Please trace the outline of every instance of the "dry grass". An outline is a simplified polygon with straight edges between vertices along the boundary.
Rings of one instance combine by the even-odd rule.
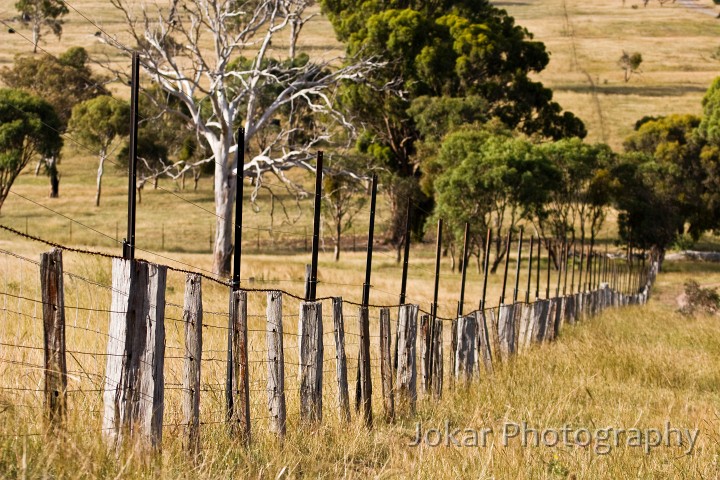
[[[206,313],[204,335],[203,387],[201,411],[203,454],[194,464],[182,450],[178,389],[182,335],[177,304],[182,300],[182,276],[170,273],[168,299],[165,425],[163,451],[155,462],[146,463],[127,453],[109,453],[100,439],[100,419],[102,378],[108,313],[77,310],[77,306],[103,310],[109,303],[109,290],[78,278],[66,278],[69,350],[70,398],[67,434],[43,435],[41,394],[29,390],[42,388],[41,371],[30,365],[42,363],[42,351],[6,345],[41,346],[42,331],[37,304],[13,296],[37,298],[36,266],[4,254],[0,263],[3,291],[0,315],[0,457],[0,477],[109,478],[125,477],[196,478],[341,477],[553,478],[711,478],[718,475],[718,408],[720,380],[720,323],[716,317],[685,318],[676,311],[675,297],[683,280],[708,269],[697,263],[668,264],[648,307],[612,311],[576,326],[566,326],[557,342],[536,347],[464,389],[446,390],[441,402],[420,397],[417,416],[402,414],[394,424],[386,424],[381,418],[377,364],[373,368],[376,428],[368,432],[354,415],[350,425],[343,424],[337,412],[332,331],[328,331],[329,304],[324,306],[326,330],[324,420],[319,428],[298,426],[297,342],[296,337],[297,302],[284,298],[288,438],[282,443],[267,432],[264,383],[264,294],[249,294],[250,331],[252,443],[248,448],[232,443],[223,427],[224,329],[224,315]],[[692,454],[686,454],[688,446],[659,447],[646,454],[641,448],[621,446],[604,455],[596,453],[597,444],[523,448],[517,438],[503,446],[500,433],[507,422],[526,422],[533,428],[663,428],[667,421],[674,427],[701,430]],[[484,447],[410,446],[419,421],[427,428],[444,428],[447,420],[453,428],[492,428],[491,442]],[[108,284],[108,262],[66,253],[66,269],[101,284]],[[354,308],[346,308],[349,378],[354,379],[357,348]],[[226,289],[204,283],[205,310],[221,312],[226,309]],[[372,311],[373,358],[377,358],[377,311]],[[14,244],[13,250],[35,257],[28,245]],[[720,268],[715,268],[702,282],[720,279]]]
[[[671,113],[701,113],[700,101],[704,92],[716,75],[720,61],[712,57],[719,46],[720,20],[684,6],[679,1],[662,7],[654,1],[645,9],[640,1],[601,0],[590,2],[577,0],[495,1],[496,6],[506,9],[539,40],[545,43],[551,55],[551,63],[537,78],[555,91],[555,97],[565,109],[572,111],[582,118],[589,130],[588,140],[606,142],[618,149],[637,120],[646,115],[663,115]],[[112,61],[121,62],[123,58],[99,43],[94,35],[99,27],[109,32],[119,34],[124,31],[121,15],[107,2],[95,0],[76,0],[71,4],[89,18],[93,24],[72,10],[67,18],[61,43],[49,36],[41,47],[57,55],[72,45],[83,45],[93,54],[102,55],[109,54]],[[342,53],[342,46],[337,42],[327,19],[319,15],[303,29],[300,48],[315,58],[334,58]],[[0,65],[9,65],[15,53],[31,51],[31,45],[18,34],[12,36],[4,30],[0,34],[4,46],[0,54]],[[643,56],[642,73],[625,83],[617,61],[623,50],[641,52]],[[273,55],[283,56],[287,50],[282,38],[273,42]],[[0,9],[0,18],[7,19],[14,17],[14,10],[9,3]],[[697,0],[695,4],[718,10],[711,0]],[[128,89],[117,88],[115,93],[126,97]],[[25,36],[27,31],[18,29]]]
[[[534,33],[536,39],[545,43],[552,57],[548,68],[536,78],[554,90],[556,100],[566,109],[574,112],[586,123],[589,132],[588,140],[608,142],[613,148],[620,149],[623,139],[631,132],[635,122],[646,115],[666,115],[672,113],[701,113],[700,100],[717,73],[720,62],[712,57],[719,46],[720,20],[687,8],[678,2],[661,7],[653,1],[644,9],[641,1],[600,0],[591,2],[576,0],[546,0],[539,2],[494,2],[515,17],[518,23]],[[625,83],[617,61],[624,50],[630,52],[639,51],[643,56],[642,73]],[[718,10],[710,0],[702,0],[694,3]],[[593,96],[593,83],[597,97]]]

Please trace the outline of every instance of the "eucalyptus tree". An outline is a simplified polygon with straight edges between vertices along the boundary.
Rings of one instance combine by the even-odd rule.
[[[70,12],[62,0],[20,0],[16,2],[15,7],[21,15],[20,20],[31,27],[32,33],[33,53],[37,53],[38,45],[42,36],[48,30],[59,38],[61,38],[63,21],[62,17]]]
[[[58,155],[63,143],[60,133],[60,121],[51,104],[38,97],[17,89],[0,89],[0,209],[6,199],[16,178],[32,159],[37,157]]]
[[[166,94],[177,100],[181,108],[167,106],[167,110],[183,119],[203,140],[210,153],[204,160],[214,162],[214,196],[216,223],[213,253],[213,271],[219,275],[229,275],[232,249],[232,211],[236,186],[233,174],[236,169],[237,129],[244,126],[248,160],[240,170],[257,178],[256,188],[262,183],[262,175],[268,171],[291,184],[284,172],[297,166],[314,171],[311,161],[315,150],[329,141],[339,127],[352,133],[353,126],[343,112],[336,108],[334,97],[339,82],[359,80],[374,65],[372,60],[358,63],[341,59],[311,60],[301,50],[302,25],[315,14],[307,9],[315,3],[310,0],[173,0],[168,8],[155,4],[144,4],[123,0],[110,0],[124,18],[132,44],[127,44],[119,37],[103,35],[104,41],[127,53],[137,49],[144,74]],[[281,50],[275,47],[281,44],[287,46]],[[322,121],[312,121],[321,115]]]
[[[119,137],[129,134],[130,122],[130,107],[128,103],[107,95],[102,95],[80,103],[73,108],[69,124],[69,128],[72,134],[87,148],[93,149],[98,154],[99,160],[96,181],[96,190],[95,205],[100,206],[102,179],[104,172],[104,166],[108,156],[111,145]]]
[[[406,198],[413,195],[411,186],[418,190],[417,180],[422,174],[417,142],[425,139],[412,102],[420,97],[475,98],[474,105],[482,109],[476,115],[467,115],[466,105],[458,103],[441,106],[464,109],[456,118],[498,118],[509,128],[531,135],[548,138],[586,135],[582,122],[553,101],[552,92],[530,77],[545,68],[550,59],[544,45],[536,40],[505,11],[484,0],[444,0],[420,2],[405,0],[323,0],[322,4],[334,27],[338,39],[346,43],[349,54],[377,55],[388,62],[388,68],[375,70],[367,82],[348,85],[341,98],[344,107],[362,121],[365,131],[357,148],[372,156],[377,164],[392,172],[399,179],[389,186],[393,214],[388,236],[393,243],[400,242],[403,234]]]

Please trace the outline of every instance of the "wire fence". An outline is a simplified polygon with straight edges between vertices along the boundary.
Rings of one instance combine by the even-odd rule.
[[[110,341],[125,341],[110,334],[110,319],[113,314],[128,314],[125,310],[113,310],[113,294],[127,294],[113,287],[110,262],[113,256],[85,250],[68,248],[6,228],[24,238],[42,242],[45,246],[62,247],[66,268],[63,272],[67,382],[67,410],[73,420],[65,427],[70,431],[95,435],[102,433],[107,397],[115,388],[107,373],[109,358],[118,354],[110,352],[108,345]],[[0,248],[0,416],[0,436],[42,435],[46,430],[45,382],[47,345],[43,322],[43,299],[38,260]],[[281,289],[243,289],[247,294],[247,334],[249,410],[253,432],[269,430],[273,416],[268,410],[268,377],[271,364],[268,347],[268,292],[282,291],[282,323],[288,428],[296,428],[300,421],[300,357],[299,314],[303,297]],[[212,276],[203,276],[202,352],[200,395],[200,429],[220,428],[227,423],[227,382],[230,285]],[[169,267],[165,292],[164,317],[164,390],[162,428],[164,436],[178,436],[187,426],[182,395],[187,391],[184,368],[188,353],[185,338],[183,287],[188,270]],[[342,416],[338,378],[332,297],[317,299],[322,305],[322,402],[325,416]],[[397,335],[397,305],[370,305],[368,309],[372,402],[377,416],[382,413],[383,395],[380,360],[380,313],[382,309],[391,309],[391,336]],[[359,375],[362,332],[360,304],[346,300],[342,305],[349,390],[352,406]],[[583,293],[589,299],[597,292],[607,297],[605,304],[644,303],[655,271],[637,268],[636,279],[626,278],[624,292],[613,288],[620,279],[612,278],[601,288]],[[501,308],[483,310],[477,317],[487,323],[478,325],[478,337],[485,335],[494,361],[501,361],[505,336]],[[445,354],[439,357],[447,384],[452,382],[457,341],[457,319],[436,317],[436,321],[446,323],[440,342]],[[521,321],[531,321],[529,307],[541,303],[516,302],[517,312],[511,314],[516,337],[529,336]],[[419,321],[413,367],[419,372],[425,361]],[[479,340],[472,354],[477,376],[483,371]],[[418,389],[423,390],[421,377],[418,372]],[[419,309],[420,315],[432,315],[428,310]]]

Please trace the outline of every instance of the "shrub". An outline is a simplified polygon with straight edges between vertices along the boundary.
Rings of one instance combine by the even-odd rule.
[[[681,311],[687,315],[693,315],[698,312],[709,314],[716,314],[720,309],[720,295],[715,288],[703,288],[694,280],[687,280],[684,284],[686,300],[686,304],[682,307]]]
[[[685,233],[683,234],[678,234],[675,239],[673,243],[673,248],[681,251],[693,249],[695,242],[689,234]]]

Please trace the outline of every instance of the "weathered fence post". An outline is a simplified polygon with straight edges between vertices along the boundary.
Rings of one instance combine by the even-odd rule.
[[[545,341],[553,341],[556,337],[556,320],[558,312],[559,307],[559,299],[556,297],[549,300],[548,317],[545,336]]]
[[[366,426],[372,427],[372,390],[370,348],[369,321],[369,308],[366,306],[360,306],[358,315],[360,336],[359,361],[359,377],[360,381],[358,391],[359,395],[355,396],[359,400],[359,404]]]
[[[278,290],[267,293],[267,327],[266,332],[268,363],[268,379],[267,383],[268,403],[268,409],[271,417],[269,429],[283,439],[286,432],[286,405],[284,385],[284,358],[282,312],[282,294]]]
[[[449,388],[452,389],[454,385],[454,380],[455,376],[457,355],[458,343],[458,328],[459,318],[453,318],[450,322],[450,350],[449,361],[450,365],[449,380]]]
[[[475,361],[477,326],[477,321],[475,315],[469,315],[458,318],[457,331],[457,345],[454,375],[466,385],[472,378]]]
[[[43,312],[44,352],[44,366],[45,372],[44,387],[45,409],[50,425],[54,427],[62,423],[66,415],[67,395],[67,375],[65,341],[65,325],[64,292],[62,250],[56,248],[51,251],[41,255],[40,270]]]
[[[398,362],[396,383],[397,385],[398,409],[409,401],[411,412],[415,411],[417,396],[417,390],[416,383],[417,379],[416,356],[416,343],[417,319],[419,307],[416,305],[401,305],[399,312],[398,342],[397,340]]]
[[[507,362],[509,358],[514,352],[514,305],[503,305],[498,306],[498,325],[497,329],[499,340],[499,349],[502,362]]]
[[[159,448],[162,440],[162,423],[164,408],[164,364],[165,332],[164,321],[166,277],[167,267],[144,262],[117,258],[112,260],[112,294],[104,398],[103,431],[107,439],[117,445],[127,436],[141,448],[150,447]]]
[[[382,390],[385,417],[388,422],[394,421],[395,410],[393,392],[393,387],[392,376],[393,372],[391,351],[392,339],[390,328],[390,312],[389,308],[382,308],[380,311],[380,352],[381,368]]]
[[[322,385],[324,348],[323,343],[322,302],[301,302],[300,307],[300,312],[298,332],[299,337],[300,377],[300,420],[304,423],[320,423],[322,419]]]
[[[421,315],[420,328],[422,345],[421,356],[421,372],[423,391],[424,395],[429,395],[430,391],[432,374],[430,370],[431,365],[432,337],[430,315]]]
[[[516,347],[518,353],[523,353],[527,348],[527,337],[528,331],[531,326],[531,322],[533,307],[531,304],[524,303],[522,304],[516,304],[516,308],[520,308],[520,314],[519,325],[517,331]]]
[[[548,318],[549,304],[549,300],[537,300],[535,303],[535,318],[533,332],[533,337],[537,343],[542,343],[545,338]]]
[[[232,407],[229,419],[231,431],[245,443],[249,442],[251,429],[249,406],[249,384],[247,322],[247,291],[231,291],[230,316],[232,328],[232,359],[231,389]]]
[[[196,455],[200,451],[199,418],[201,370],[202,350],[202,322],[203,318],[201,280],[200,274],[187,274],[185,285],[183,317],[185,336],[185,353],[183,373],[182,407],[185,430],[184,440],[185,447],[191,454]]]
[[[475,311],[476,320],[479,332],[478,333],[478,357],[482,360],[484,368],[487,374],[492,374],[493,372],[492,355],[490,343],[490,338],[487,326],[487,318],[484,310]]]
[[[431,357],[432,379],[432,389],[434,398],[438,399],[442,397],[443,383],[443,325],[441,321],[435,318],[431,324],[432,336]]]
[[[491,308],[484,311],[486,315],[486,324],[488,332],[492,357],[493,362],[501,362],[500,347],[500,340],[498,332],[498,309],[496,308]]]
[[[342,309],[343,302],[341,297],[336,297],[332,299],[333,311],[334,335],[336,350],[336,366],[338,389],[338,403],[341,417],[348,422],[350,419],[350,412],[348,388],[347,367],[347,362],[345,348],[344,321]]]

